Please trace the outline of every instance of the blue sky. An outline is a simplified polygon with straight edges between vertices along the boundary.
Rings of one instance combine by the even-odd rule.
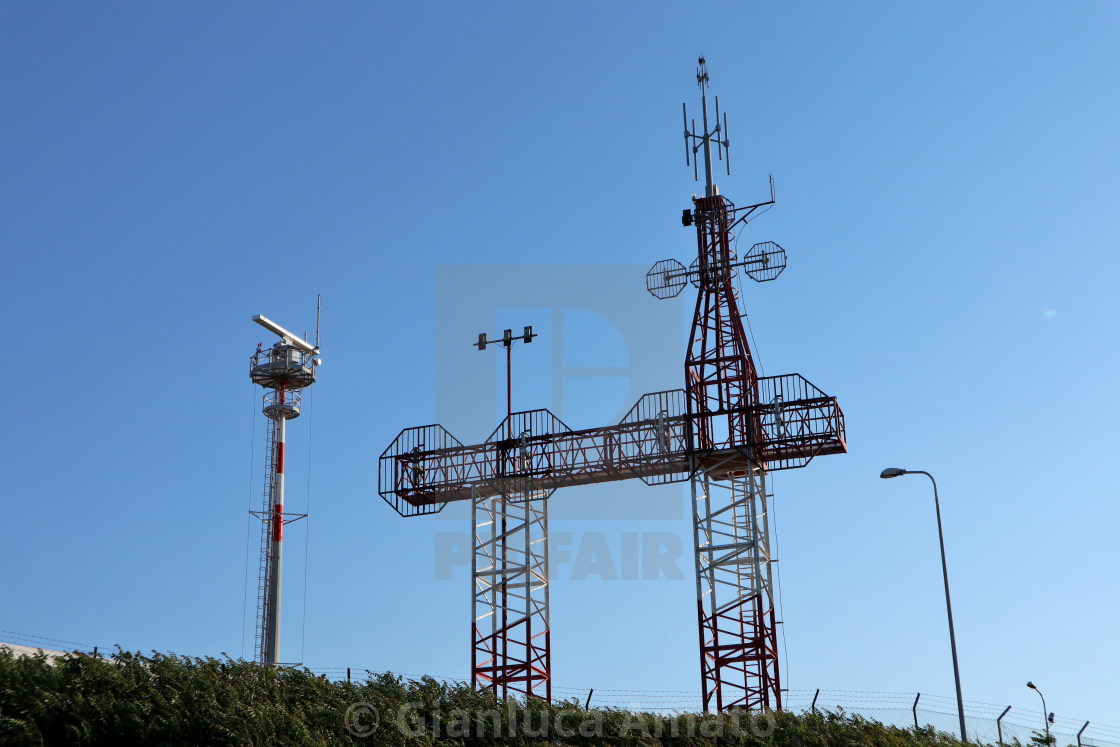
[[[605,265],[642,269],[666,256],[689,260],[695,243],[678,218],[697,186],[681,154],[680,101],[696,108],[695,59],[703,51],[731,128],[733,173],[717,181],[739,205],[764,198],[773,172],[779,204],[743,236],[782,243],[790,267],[776,282],[744,289],[758,354],[766,373],[799,372],[842,402],[851,452],[774,478],[788,687],[953,693],[930,488],[919,478],[879,481],[888,465],[931,470],[940,482],[965,698],[1036,707],[1023,682],[1033,678],[1058,714],[1117,724],[1117,491],[1112,469],[1117,441],[1117,200],[1120,196],[1119,11],[1115,4],[486,4],[5,4],[0,5],[0,250],[11,373],[1,445],[0,629],[135,650],[241,655],[247,505],[257,502],[262,478],[249,472],[258,394],[248,382],[247,356],[265,336],[248,318],[261,312],[298,331],[313,329],[315,293],[323,293],[324,363],[314,397],[310,535],[289,531],[284,652],[309,664],[467,676],[467,569],[437,579],[437,534],[464,530],[461,518],[400,520],[376,495],[376,457],[401,428],[433,421],[439,388],[463,385],[462,399],[493,398],[501,385],[492,358],[471,372],[436,368],[437,344],[459,307],[435,296],[438,267],[554,265],[564,282]],[[553,675],[563,688],[691,690],[697,686],[693,582],[590,579],[553,583]],[[623,340],[588,317],[562,344],[578,365],[623,366],[641,350],[668,350],[668,365],[642,374],[676,387],[683,344],[672,324]],[[622,550],[626,532],[690,535],[685,519],[596,518],[573,511],[554,528]],[[471,328],[499,330],[540,311],[492,292],[460,287]],[[564,401],[573,428],[617,419],[618,382],[587,380]],[[524,350],[525,377],[514,408],[546,407],[555,363],[544,346]],[[291,505],[307,504],[307,418],[292,424]],[[572,501],[642,501],[643,486],[604,487]],[[495,419],[455,432],[463,441],[486,437]],[[305,632],[303,594],[305,539],[310,539]]]

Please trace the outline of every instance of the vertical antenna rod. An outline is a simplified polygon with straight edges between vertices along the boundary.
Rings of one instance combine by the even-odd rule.
[[[321,307],[321,294],[317,294],[316,330],[315,341],[315,346],[318,350],[320,346],[320,329]]]
[[[705,164],[706,188],[706,197],[712,197],[715,193],[711,147],[711,134],[708,128],[708,111],[706,95],[706,90],[709,79],[704,59],[702,55],[699,59],[699,67],[697,71],[697,82],[702,94],[702,120],[704,131],[702,138]]]
[[[697,132],[694,120],[690,131],[686,106],[681,107],[685,117],[686,166],[688,164],[690,148],[694,157],[703,148],[704,169],[706,185],[705,196],[710,198],[718,194],[718,187],[714,182],[714,172],[712,156],[712,146],[713,140],[717,147],[717,157],[721,160],[726,149],[729,175],[729,152],[730,144],[726,136],[726,112],[721,126],[718,98],[716,96],[716,121],[714,129],[709,129],[708,107],[706,94],[709,81],[705,58],[700,55],[696,75],[697,83],[701,90],[702,102],[702,132]],[[698,179],[698,157],[694,165],[694,178]]]

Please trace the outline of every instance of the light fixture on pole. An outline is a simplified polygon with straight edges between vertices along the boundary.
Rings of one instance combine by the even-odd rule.
[[[1028,681],[1026,684],[1028,688],[1036,691],[1042,700],[1045,732],[1047,744],[1049,744],[1051,739],[1050,735],[1049,724],[1053,722],[1054,717],[1053,713],[1047,714],[1047,708],[1045,699],[1042,693],[1032,681]]]
[[[967,742],[967,736],[955,635],[950,596],[949,584],[940,510],[936,481],[929,472],[892,467],[882,470],[880,477],[884,479],[892,478],[908,474],[922,474],[928,476],[933,485],[942,564],[944,585],[952,655],[961,738],[961,742]]]
[[[523,334],[519,336],[514,336],[511,328],[504,330],[502,337],[494,339],[488,339],[485,333],[479,333],[477,341],[474,345],[481,351],[486,349],[487,345],[501,344],[506,348],[507,368],[506,374],[507,392],[507,418],[512,415],[512,391],[511,374],[512,346],[515,341],[522,341],[527,344],[532,342],[532,338],[539,336],[532,331],[532,326],[524,326]],[[512,433],[507,434],[512,438]]]

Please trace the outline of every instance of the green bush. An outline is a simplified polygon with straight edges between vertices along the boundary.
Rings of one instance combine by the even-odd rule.
[[[51,662],[46,656],[20,657],[0,648],[0,746],[114,745],[261,745],[741,745],[781,747],[961,747],[955,738],[932,731],[899,729],[843,713],[703,715],[693,714],[671,717],[611,709],[584,709],[574,701],[549,705],[539,701],[501,703],[463,683],[446,684],[427,677],[412,682],[389,675],[372,676],[363,683],[331,682],[304,669],[274,669],[243,661],[120,652],[110,659],[76,653]]]

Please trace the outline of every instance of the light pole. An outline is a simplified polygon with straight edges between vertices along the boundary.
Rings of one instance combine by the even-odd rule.
[[[962,742],[967,742],[967,735],[960,678],[954,627],[951,605],[948,575],[938,495],[936,482],[931,474],[925,471],[909,470],[898,468],[886,468],[881,473],[880,477],[886,479],[908,474],[922,474],[927,476],[933,484],[942,564],[947,612],[958,709],[959,721]]]
[[[1044,697],[1040,690],[1036,687],[1032,680],[1027,682],[1027,687],[1037,692],[1042,700],[1044,721],[1047,744],[1050,744],[1050,736],[1049,725],[1052,714],[1048,717],[1046,702]]]
[[[524,326],[523,336],[514,336],[511,329],[504,330],[502,338],[488,339],[485,333],[479,333],[477,342],[473,344],[481,351],[488,345],[501,343],[506,348],[507,356],[507,374],[506,378],[507,388],[507,436],[512,439],[512,416],[512,391],[511,370],[512,346],[515,341],[523,340],[527,345],[538,335],[532,331],[532,326]]]

